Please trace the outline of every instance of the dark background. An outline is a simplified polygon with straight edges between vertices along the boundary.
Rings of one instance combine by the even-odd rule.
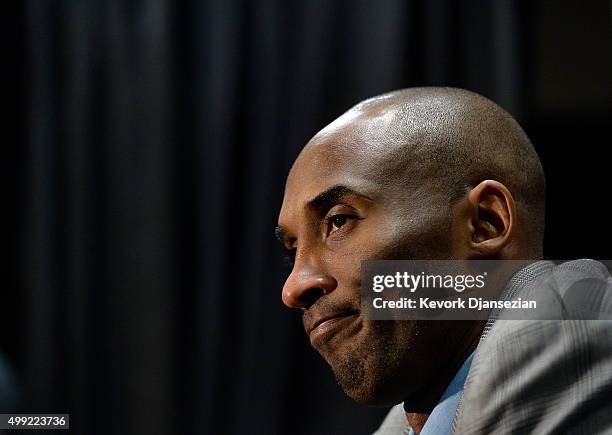
[[[0,376],[1,399],[6,410],[70,412],[75,433],[193,434],[200,433],[370,433],[385,411],[357,406],[343,396],[321,358],[309,347],[298,314],[283,308],[279,293],[286,274],[273,235],[287,171],[303,144],[318,130],[359,100],[397,88],[422,85],[461,86],[487,95],[511,112],[522,124],[541,156],[548,180],[546,256],[557,259],[589,258],[610,259],[610,171],[611,57],[609,1],[299,1],[46,1],[3,2],[2,23],[3,62],[2,233],[5,249],[0,326],[2,353],[13,369]]]

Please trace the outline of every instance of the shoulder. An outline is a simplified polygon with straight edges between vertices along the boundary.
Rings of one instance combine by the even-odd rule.
[[[612,428],[612,415],[608,412],[612,407],[612,320],[497,320],[477,349],[465,386],[460,408],[456,416],[455,433],[562,432],[593,433]],[[589,265],[573,263],[555,267],[555,279],[560,283],[557,289],[562,296],[575,280],[576,276],[593,276]]]

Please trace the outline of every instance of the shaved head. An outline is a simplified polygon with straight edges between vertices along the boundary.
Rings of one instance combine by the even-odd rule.
[[[401,259],[541,259],[544,221],[544,175],[537,155],[525,133],[509,114],[488,99],[468,91],[450,88],[411,88],[381,95],[359,103],[315,135],[303,149],[288,175],[277,233],[293,263],[282,293],[283,302],[289,307],[301,309],[304,326],[312,345],[331,366],[340,385],[349,396],[362,403],[386,406],[402,402],[409,412],[428,412],[460,365],[475,347],[484,323],[475,321],[373,321],[361,313],[361,266],[363,261]]]
[[[530,258],[542,256],[545,206],[545,178],[539,158],[531,142],[520,126],[504,109],[485,97],[463,89],[439,87],[424,87],[399,90],[371,98],[354,106],[316,135],[304,149],[328,143],[327,138],[337,136],[336,146],[345,147],[347,151],[362,155],[368,161],[375,160],[376,164],[370,166],[378,180],[401,184],[408,188],[422,188],[425,184],[447,198],[451,204],[483,180],[492,179],[499,181],[509,188],[517,204],[517,214],[530,243],[527,254]]]

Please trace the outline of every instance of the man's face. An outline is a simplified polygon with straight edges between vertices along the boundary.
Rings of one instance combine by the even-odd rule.
[[[388,121],[384,117],[358,118],[337,121],[318,134],[301,153],[289,174],[279,221],[281,239],[293,260],[293,269],[284,286],[282,297],[285,305],[302,309],[304,327],[312,345],[331,366],[340,385],[349,396],[358,402],[379,405],[387,405],[407,400],[434,379],[452,351],[456,338],[464,332],[465,326],[459,322],[371,321],[363,317],[360,303],[361,265],[364,260],[452,258],[450,238],[450,205],[435,184],[409,175],[418,164],[397,163],[398,154],[389,141],[373,132],[382,131]],[[403,156],[404,163],[412,160]]]

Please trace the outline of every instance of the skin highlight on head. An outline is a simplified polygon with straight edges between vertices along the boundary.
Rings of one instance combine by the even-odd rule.
[[[463,360],[475,348],[484,323],[463,321],[370,321],[360,316],[361,262],[367,259],[541,259],[544,215],[544,178],[540,162],[527,136],[509,114],[486,98],[464,90],[449,88],[412,88],[379,96],[358,104],[315,135],[299,155],[288,176],[277,232],[294,264],[281,295],[286,306],[302,309],[304,325],[312,344],[331,367],[344,392],[359,403],[387,406],[403,402],[414,429],[419,429]]]

